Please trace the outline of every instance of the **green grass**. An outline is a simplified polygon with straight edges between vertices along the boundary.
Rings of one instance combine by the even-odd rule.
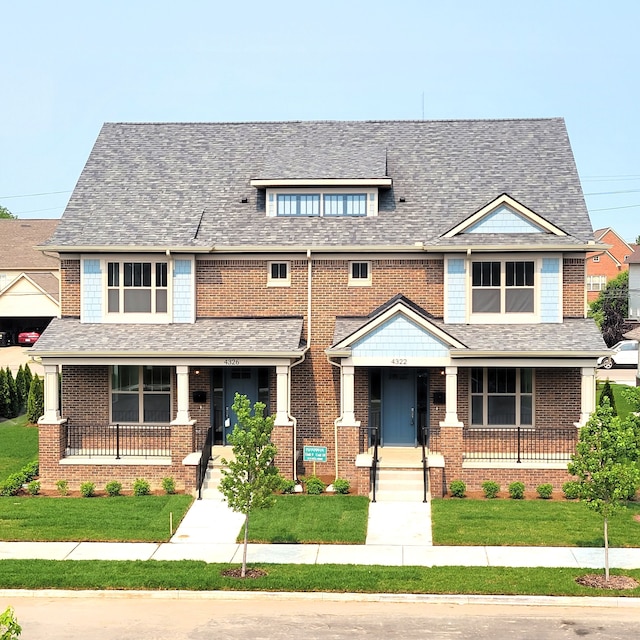
[[[25,414],[14,419],[0,421],[0,482],[12,474],[19,471],[26,464],[38,458],[38,430],[37,426],[28,425]]]
[[[622,418],[626,417],[632,412],[636,410],[634,405],[625,398],[623,392],[631,388],[627,385],[609,382],[613,392],[618,415]],[[597,401],[599,404],[602,388],[604,383],[599,381],[597,385]]]
[[[189,495],[160,496],[97,498],[45,497],[0,497],[0,540],[7,541],[143,541],[150,542],[167,541],[170,537],[170,513],[173,513],[174,532],[193,500]]]
[[[319,592],[469,594],[597,596],[617,596],[640,597],[640,588],[622,591],[589,589],[576,584],[575,578],[594,571],[589,569],[476,567],[393,567],[346,565],[249,565],[268,571],[263,578],[242,580],[222,576],[221,572],[231,566],[193,561],[62,561],[36,560],[0,560],[0,588],[41,589],[74,589],[225,590],[244,590]],[[640,581],[640,570],[617,571],[613,574],[633,576]]]
[[[601,517],[587,508],[583,503],[566,501],[522,500],[501,499],[487,500],[446,499],[432,501],[432,527],[434,544],[440,545],[535,546],[560,546],[603,547],[603,521]],[[634,520],[634,515],[640,514],[640,503],[629,503],[629,508],[613,516],[609,522],[609,544],[614,547],[640,547],[640,522]]]
[[[275,507],[252,512],[249,522],[249,538],[251,542],[272,543],[313,543],[336,544],[364,544],[366,537],[369,499],[365,497],[359,496],[329,495],[277,495]],[[243,533],[241,530],[238,540],[242,540]]]

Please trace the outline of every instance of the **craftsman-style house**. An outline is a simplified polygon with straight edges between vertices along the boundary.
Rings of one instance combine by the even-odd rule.
[[[291,479],[309,473],[350,479],[354,492],[385,491],[383,475],[371,466],[427,467],[431,493],[438,496],[451,479],[462,478],[474,489],[484,480],[560,483],[567,479],[566,464],[579,430],[595,407],[595,360],[607,349],[593,321],[585,317],[585,258],[597,249],[563,120],[559,119],[485,121],[296,122],[180,124],[106,124],[101,131],[57,229],[44,248],[61,256],[61,318],[54,320],[33,349],[45,367],[45,412],[40,421],[40,466],[43,483],[120,480],[126,485],[139,476],[156,483],[172,475],[181,489],[196,490],[203,444],[223,447],[235,420],[231,407],[236,391],[264,402],[275,419],[273,435],[280,472]],[[314,464],[305,459],[305,446],[327,454]],[[58,374],[62,372],[62,393],[58,398]]]

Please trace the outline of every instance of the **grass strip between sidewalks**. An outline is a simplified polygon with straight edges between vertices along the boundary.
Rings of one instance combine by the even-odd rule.
[[[598,596],[617,596],[640,597],[640,588],[622,591],[592,589],[576,584],[575,579],[594,570],[558,568],[453,567],[392,567],[349,565],[250,565],[267,571],[263,578],[243,580],[222,576],[221,572],[230,566],[195,561],[79,561],[25,560],[0,560],[0,589],[78,589],[191,590],[241,590],[319,592],[469,594]],[[640,570],[620,571],[613,573],[640,579]]]
[[[251,542],[266,543],[285,543],[364,544],[366,538],[369,502],[369,498],[361,496],[329,495],[281,495],[277,497],[275,505],[269,509],[252,511],[249,523],[249,537]],[[244,531],[240,530],[238,541],[242,541]]]
[[[170,514],[172,513],[174,532],[194,499],[191,495],[180,495],[103,497],[99,498],[43,497],[0,497],[0,541],[107,541],[162,542],[170,539]]]
[[[603,547],[603,518],[579,502],[569,501],[521,500],[505,499],[483,500],[448,499],[432,501],[432,528],[434,545],[506,546],[556,546]],[[609,523],[609,544],[613,547],[637,547],[640,543],[640,521],[636,518],[640,513],[640,502],[631,502],[628,507],[611,517]]]

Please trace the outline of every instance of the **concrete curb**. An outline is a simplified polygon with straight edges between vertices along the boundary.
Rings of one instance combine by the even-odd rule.
[[[175,590],[158,591],[140,590],[62,590],[44,589],[40,590],[0,589],[0,597],[5,598],[17,597],[48,598],[84,598],[129,599],[139,598],[187,600],[300,600],[305,601],[314,600],[332,602],[379,602],[437,604],[539,606],[616,608],[640,608],[640,597],[568,596],[528,596],[482,595],[398,594],[374,593],[288,592],[243,591],[197,591]]]

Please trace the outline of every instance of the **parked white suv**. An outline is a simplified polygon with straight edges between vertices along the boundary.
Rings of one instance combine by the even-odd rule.
[[[600,357],[597,362],[597,366],[607,369],[611,369],[615,366],[631,366],[638,367],[639,342],[635,340],[623,340],[614,345],[611,349],[610,355]]]

